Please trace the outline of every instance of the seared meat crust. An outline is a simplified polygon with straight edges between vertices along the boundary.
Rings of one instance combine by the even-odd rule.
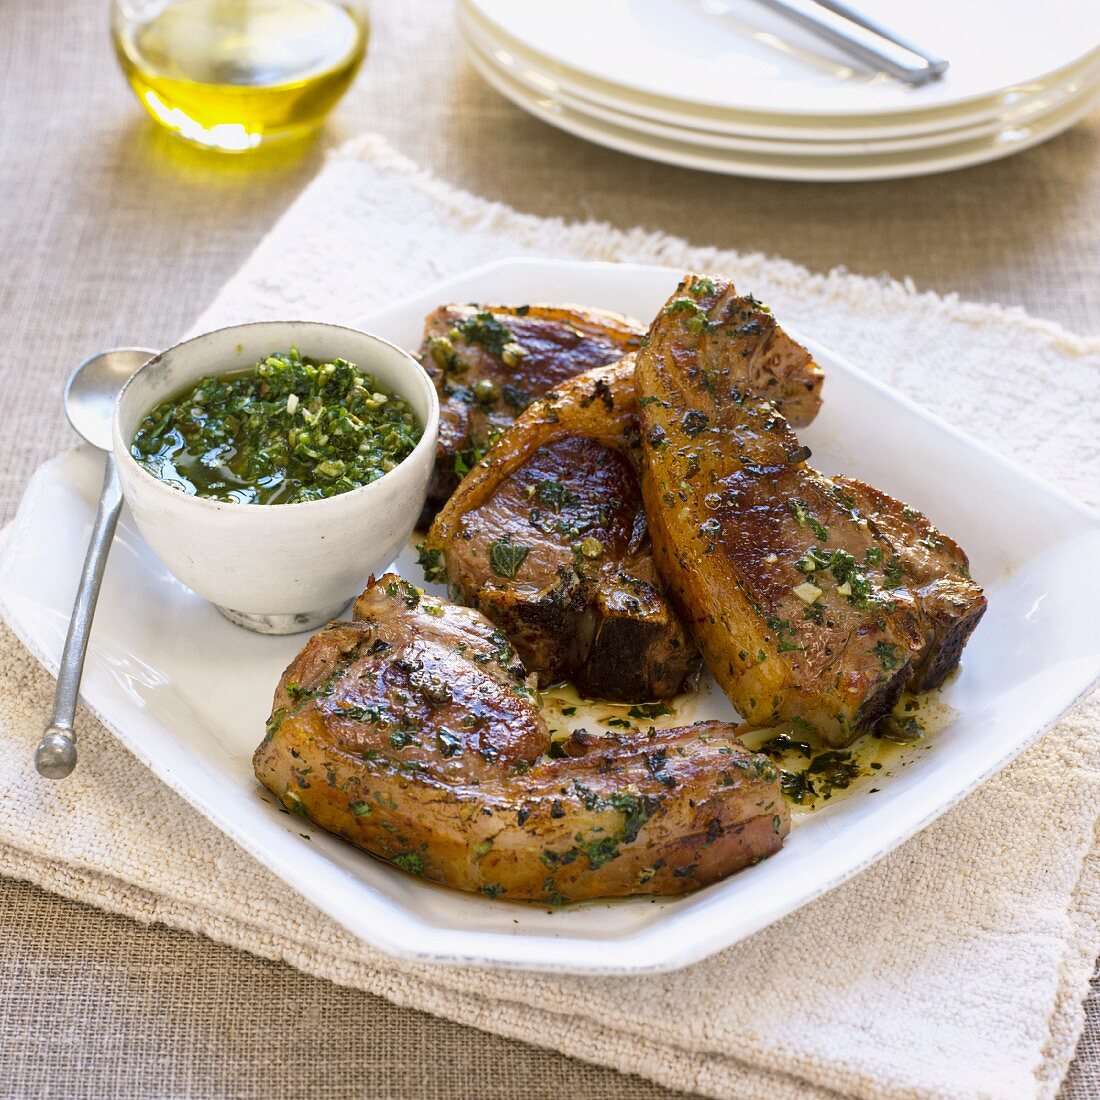
[[[645,326],[612,312],[567,305],[451,305],[442,306],[427,317],[419,359],[435,383],[441,408],[436,464],[425,513],[428,519],[442,506],[467,469],[472,468],[491,443],[532,401],[566,379],[597,366],[615,362],[638,347]]]
[[[698,653],[668,603],[653,562],[634,464],[637,448],[637,411],[632,380],[633,362],[631,358],[568,380],[525,412],[466,478],[436,519],[425,541],[427,577],[447,581],[453,598],[480,610],[505,631],[528,668],[537,673],[541,687],[568,678],[588,697],[632,701],[666,698],[678,693],[698,663]]]
[[[637,359],[635,382],[642,406],[643,494],[658,567],[719,684],[749,721],[759,725],[797,718],[812,724],[829,743],[843,746],[889,710],[904,687],[921,690],[941,683],[986,608],[985,596],[969,576],[966,554],[919,513],[859,481],[824,476],[805,463],[809,455],[774,404],[755,389],[761,365],[804,361],[806,354],[752,298],[743,298],[724,280],[688,276],[658,316]]]
[[[525,670],[502,634],[477,612],[428,597],[392,573],[372,584],[355,604],[356,622],[336,622],[312,637],[285,672],[276,693],[266,736],[253,757],[257,776],[287,807],[374,854],[424,878],[488,896],[554,902],[633,894],[679,894],[710,883],[778,850],[790,824],[775,765],[737,742],[734,727],[714,721],[680,729],[629,733],[596,739],[573,736],[563,758],[549,759],[550,737]]]

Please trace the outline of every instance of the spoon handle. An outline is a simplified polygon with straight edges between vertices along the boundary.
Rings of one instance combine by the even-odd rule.
[[[107,558],[122,505],[122,496],[114,456],[107,451],[102,490],[77,595],[62,655],[51,722],[35,752],[35,764],[39,773],[50,779],[60,779],[70,774],[76,764],[76,751],[73,727],[83,666],[93,617]]]

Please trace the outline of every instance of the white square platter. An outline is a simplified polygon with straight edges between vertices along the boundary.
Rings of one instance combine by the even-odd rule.
[[[82,689],[83,700],[120,741],[159,777],[297,892],[366,943],[397,957],[426,962],[592,974],[657,972],[691,964],[748,936],[845,881],[927,825],[1039,737],[1100,674],[1100,588],[1093,579],[1100,556],[1100,518],[953,429],[800,334],[826,372],[825,405],[816,422],[800,434],[825,472],[857,475],[921,509],[968,550],[974,577],[987,588],[990,608],[965,652],[961,671],[942,692],[953,718],[930,737],[930,748],[877,782],[878,793],[857,794],[799,817],[783,851],[729,879],[685,898],[586,903],[553,910],[450,892],[398,871],[277,808],[254,779],[251,764],[280,674],[305,638],[255,636],[236,627],[173,578],[151,553],[124,510],[95,621]],[[6,538],[0,563],[0,614],[36,656],[56,671],[98,494],[103,464],[93,451],[78,448],[46,463],[34,476]],[[444,301],[569,301],[621,311],[646,321],[656,313],[682,273],[668,268],[593,263],[517,260],[493,264],[449,280],[366,320],[363,327],[408,348],[419,345],[423,316]],[[678,720],[730,715],[727,702],[705,691]],[[415,583],[423,582],[410,548],[396,566]],[[286,905],[303,904],[288,890]]]

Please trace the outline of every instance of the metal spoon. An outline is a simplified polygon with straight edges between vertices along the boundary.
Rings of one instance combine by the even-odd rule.
[[[140,348],[118,348],[99,353],[82,362],[71,375],[64,394],[64,406],[69,422],[81,437],[107,454],[99,503],[61,660],[51,722],[35,751],[35,766],[42,776],[55,780],[69,776],[76,764],[77,754],[73,729],[80,682],[92,620],[108,554],[123,500],[112,450],[111,434],[114,405],[119,391],[135,370],[157,352]]]

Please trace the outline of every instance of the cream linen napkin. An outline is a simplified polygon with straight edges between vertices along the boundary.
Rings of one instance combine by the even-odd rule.
[[[718,1098],[1052,1096],[1072,1056],[1083,1018],[1082,1001],[1100,940],[1100,876],[1092,845],[1100,808],[1100,707],[1082,704],[1019,761],[909,843],[845,886],[731,950],[685,971],[641,979],[591,979],[431,968],[395,963],[358,943],[296,896],[150,775],[86,714],[80,718],[81,766],[71,779],[55,786],[38,781],[28,766],[53,684],[5,629],[0,640],[0,801],[0,872],[129,916],[182,928],[454,1020]],[[1100,375],[1100,339],[1082,339],[1017,312],[916,293],[911,286],[835,273],[820,277],[779,260],[699,249],[660,235],[540,220],[461,194],[431,179],[376,138],[366,136],[333,157],[196,327],[287,315],[355,324],[383,304],[478,263],[514,255],[645,261],[724,273],[768,302],[785,321],[814,336],[954,423],[1094,505],[1100,488],[1094,397]]]

